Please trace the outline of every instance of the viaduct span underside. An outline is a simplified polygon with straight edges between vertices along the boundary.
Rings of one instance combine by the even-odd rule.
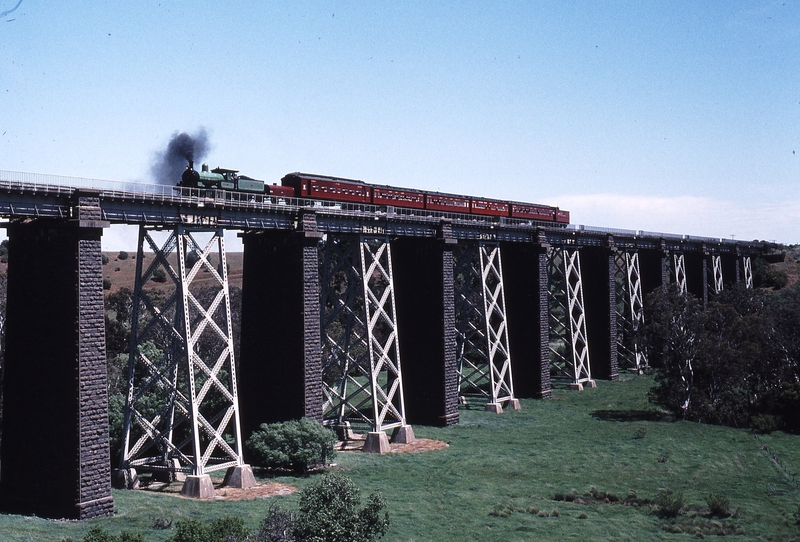
[[[483,220],[470,216],[266,197],[227,192],[79,180],[0,172],[0,214],[8,218],[9,261],[0,498],[5,509],[54,517],[89,518],[113,513],[108,433],[108,409],[101,251],[101,232],[113,222],[140,226],[123,449],[113,481],[118,487],[135,487],[138,469],[169,480],[184,479],[197,495],[207,494],[210,472],[226,469],[228,484],[246,486],[249,476],[241,441],[262,423],[309,417],[332,427],[343,438],[367,432],[365,450],[386,450],[390,431],[395,442],[412,442],[414,424],[447,426],[458,423],[460,403],[482,404],[491,412],[519,408],[519,397],[549,398],[554,380],[580,390],[600,379],[617,379],[620,371],[643,371],[648,365],[635,333],[643,323],[643,296],[671,284],[704,300],[737,282],[752,288],[751,258],[774,248],[765,243],[577,227],[562,228],[518,220]],[[239,360],[235,359],[224,238],[224,230],[240,230],[245,250]],[[175,286],[157,299],[143,286],[158,272]],[[201,273],[206,278],[203,297],[192,286]],[[159,245],[152,232],[166,230],[167,240]]]

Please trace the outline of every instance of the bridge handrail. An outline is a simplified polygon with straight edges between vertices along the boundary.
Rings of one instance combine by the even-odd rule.
[[[46,174],[0,170],[0,189],[70,196],[76,189],[97,190],[101,198],[109,200],[121,200],[183,205],[201,207],[207,204],[240,208],[292,212],[302,208],[314,209],[325,215],[371,218],[384,217],[410,222],[437,224],[443,219],[452,220],[454,225],[492,227],[499,223],[492,217],[478,217],[469,214],[401,208],[386,210],[376,205],[289,198],[219,190],[200,189],[142,182],[106,180]],[[599,232],[622,236],[663,238],[667,240],[686,241],[732,246],[753,243],[747,241],[722,238],[684,235],[668,233],[568,224],[567,231]],[[563,229],[562,225],[518,219],[502,218],[500,224],[524,228]]]

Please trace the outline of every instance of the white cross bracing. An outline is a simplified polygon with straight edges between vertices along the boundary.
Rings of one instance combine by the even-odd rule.
[[[549,283],[548,292],[550,300],[550,332],[551,368],[570,380],[574,384],[581,384],[592,380],[591,373],[585,317],[580,264],[580,252],[577,248],[559,247],[551,247],[548,251],[548,275]]]
[[[454,301],[459,381],[459,395],[464,401],[473,396],[491,403],[491,379],[488,360],[488,340],[486,335],[485,308],[483,301],[483,287],[479,282],[482,276],[478,251],[475,245],[459,244],[454,252]]]
[[[712,284],[713,290],[715,293],[719,293],[723,291],[723,280],[722,269],[721,256],[717,254],[718,255],[711,255],[712,265],[712,275],[713,279]]]
[[[753,289],[753,279],[751,257],[749,256],[742,256],[743,264],[745,285],[747,289]]]
[[[638,251],[617,251],[615,259],[615,281],[617,293],[618,349],[620,361],[625,367],[640,372],[648,366],[646,357],[643,350],[639,344],[639,338],[637,333],[644,321],[643,300],[639,264]]]
[[[475,396],[484,397],[489,403],[501,403],[514,399],[514,393],[504,295],[501,254],[499,243],[480,242],[477,246],[477,259],[475,248],[465,245],[458,255],[455,269],[458,285],[456,289],[456,322],[457,350],[460,382],[459,387],[461,397]],[[480,278],[480,287],[476,282]]]
[[[148,228],[140,226],[136,268],[136,282],[133,302],[127,397],[125,411],[121,468],[148,471],[181,472],[199,475],[243,464],[227,269],[222,231],[178,226],[160,248],[153,239]],[[154,279],[158,282],[172,281],[173,289],[145,289],[145,284]],[[202,271],[204,283],[213,284],[193,291],[189,287]],[[192,233],[211,234],[205,247],[198,244]],[[146,244],[153,253],[153,261],[144,269]],[[216,247],[217,266],[213,265],[212,253]]]
[[[687,291],[685,264],[684,254],[675,252],[673,255],[674,269],[674,281],[677,285],[680,292],[685,294]]]
[[[323,347],[323,367],[324,419],[327,424],[345,426],[354,423],[367,424],[372,433],[406,425],[399,346],[397,335],[394,289],[391,267],[391,248],[388,238],[339,236],[335,238],[329,235],[324,247],[321,316]]]

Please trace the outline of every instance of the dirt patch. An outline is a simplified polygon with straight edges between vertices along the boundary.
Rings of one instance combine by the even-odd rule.
[[[390,453],[419,453],[433,451],[446,448],[449,446],[446,442],[431,439],[417,438],[414,442],[407,444],[400,444],[390,443]],[[351,452],[362,451],[365,441],[365,435],[356,435],[353,439],[346,441],[339,441],[336,445],[336,450],[343,452]]]
[[[220,482],[214,484],[214,500],[220,500],[233,501],[263,499],[272,497],[289,495],[295,492],[297,488],[289,485],[276,482],[267,482],[259,483],[254,487],[246,489],[231,488],[222,486]],[[140,490],[165,494],[185,498],[180,494],[183,484],[178,482],[172,483],[164,483],[154,482],[140,488]]]

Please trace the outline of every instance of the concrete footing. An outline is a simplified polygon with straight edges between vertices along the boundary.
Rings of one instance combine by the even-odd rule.
[[[131,490],[140,488],[140,482],[136,470],[132,468],[127,469],[115,469],[112,473],[112,487],[116,489],[127,489]]]
[[[385,432],[381,431],[373,432],[368,433],[364,446],[362,451],[366,453],[375,453],[382,454],[390,452],[390,446],[388,437]]]
[[[503,412],[503,408],[501,404],[499,403],[487,403],[485,407],[485,411],[494,413],[498,414],[502,414]]]
[[[410,425],[404,425],[394,429],[391,440],[392,443],[401,444],[409,444],[415,442],[415,437],[413,429]]]
[[[214,488],[210,476],[206,474],[204,475],[193,475],[187,476],[180,493],[184,496],[199,499],[212,499],[214,496]]]
[[[583,391],[585,386],[589,388],[596,388],[597,386],[595,380],[588,380],[583,383],[570,383],[570,389],[574,391]]]
[[[506,407],[512,410],[519,411],[521,410],[521,405],[519,399],[514,398],[509,400],[508,401]]]
[[[227,470],[225,478],[223,482],[223,486],[234,488],[245,489],[256,486],[256,482],[251,467],[248,465],[242,465],[240,466],[232,467]]]

